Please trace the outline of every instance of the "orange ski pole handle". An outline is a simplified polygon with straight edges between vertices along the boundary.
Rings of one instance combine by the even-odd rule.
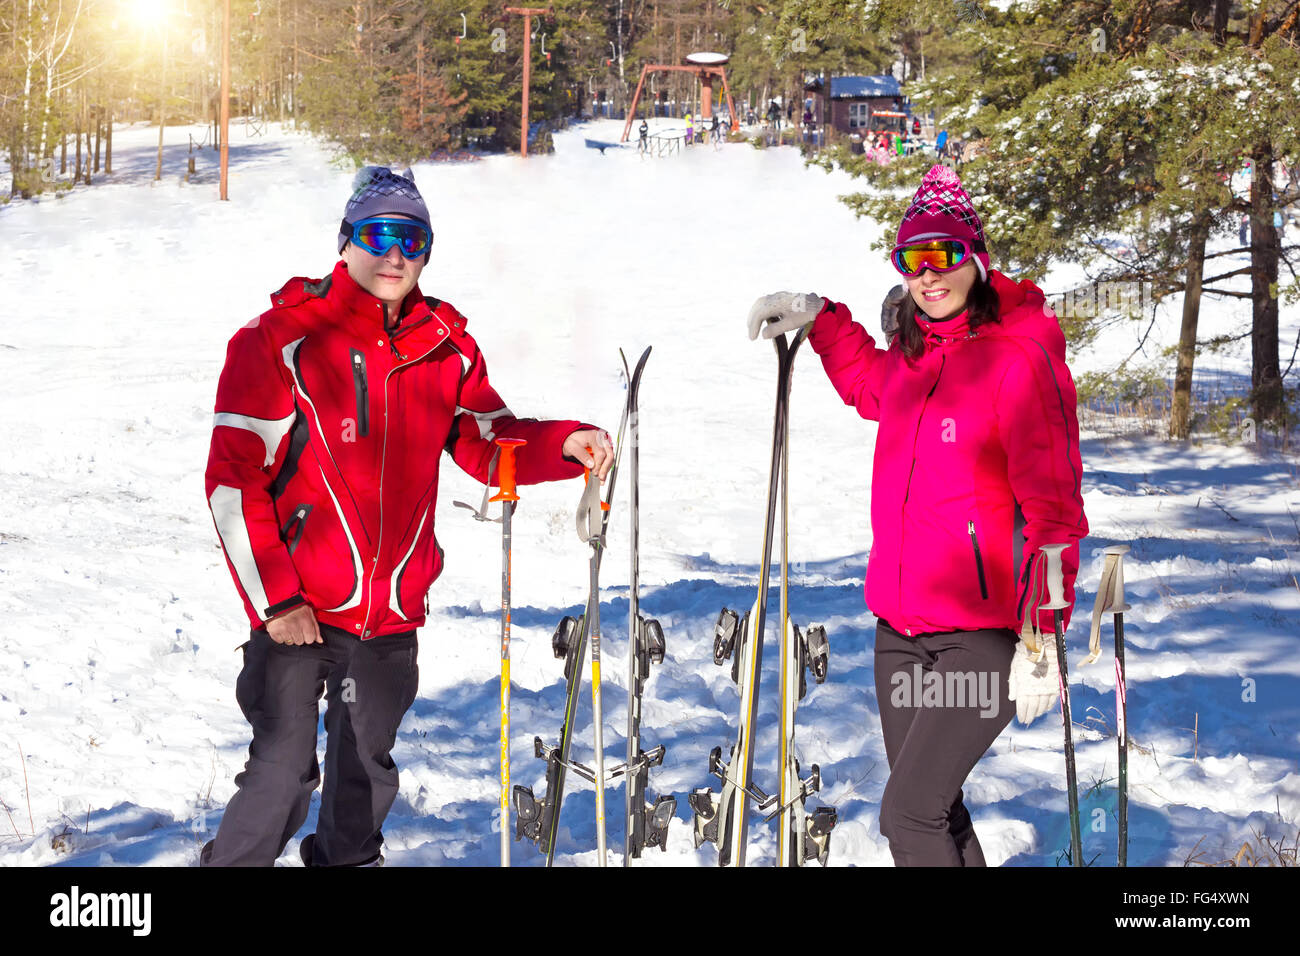
[[[584,482],[590,484],[591,470],[585,466],[583,467],[584,477]],[[601,511],[607,511],[611,508],[609,502],[601,499],[599,503]],[[584,448],[589,455],[594,455],[594,451],[589,444]]]
[[[501,451],[498,467],[499,493],[489,498],[490,502],[504,501],[515,502],[519,500],[516,490],[516,466],[515,453],[517,448],[526,444],[526,440],[515,438],[499,438],[495,440]]]

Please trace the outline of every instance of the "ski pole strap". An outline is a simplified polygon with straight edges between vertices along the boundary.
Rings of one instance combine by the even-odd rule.
[[[1026,586],[1025,611],[1020,637],[1025,644],[1033,662],[1038,664],[1042,659],[1043,648],[1042,633],[1038,625],[1038,610],[1044,594],[1046,555],[1039,551],[1030,559],[1029,580]]]
[[[604,512],[608,511],[610,505],[602,500],[600,480],[593,470],[584,467],[585,487],[577,509],[576,518],[576,531],[581,541],[588,544],[602,537],[604,530]],[[591,453],[589,446],[586,452]]]
[[[493,455],[488,466],[488,476],[484,491],[482,504],[478,509],[470,504],[459,501],[453,501],[454,505],[471,511],[477,521],[499,522],[503,519],[495,519],[487,517],[487,510],[491,488],[492,475],[497,465],[501,452],[501,448],[498,444],[494,449]]]
[[[1126,545],[1119,545],[1106,548],[1102,574],[1094,606],[1091,623],[1088,657],[1081,662],[1082,665],[1093,663],[1100,655],[1100,629],[1102,616],[1108,611],[1118,614],[1130,609],[1125,602],[1124,593],[1122,564],[1123,556],[1130,548]]]

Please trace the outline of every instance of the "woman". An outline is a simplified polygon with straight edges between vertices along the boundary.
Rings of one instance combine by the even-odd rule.
[[[1017,711],[1025,724],[1051,707],[1057,693],[1052,640],[1036,673],[1020,635],[1036,626],[1053,635],[1052,611],[1035,609],[1043,565],[1033,563],[1041,545],[1064,542],[1065,600],[1073,605],[1080,541],[1088,531],[1082,503],[1075,388],[1065,362],[1065,338],[1040,289],[991,270],[982,224],[954,171],[942,166],[932,167],[902,218],[891,260],[910,293],[899,310],[897,334],[887,350],[879,348],[845,306],[813,295],[781,293],[758,300],[750,314],[750,335],[770,337],[810,324],[809,338],[838,394],[864,418],[879,421],[873,468],[871,520],[873,538],[866,578],[866,600],[878,620],[875,651],[876,690],[890,771],[880,810],[880,824],[897,865],[985,865],[961,791],[967,775]]]

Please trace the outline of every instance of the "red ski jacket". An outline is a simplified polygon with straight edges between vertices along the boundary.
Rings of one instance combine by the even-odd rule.
[[[294,278],[272,296],[273,307],[232,336],[218,387],[205,491],[227,562],[253,628],[300,603],[310,604],[318,619],[365,638],[411,630],[425,623],[427,591],[442,569],[443,555],[434,532],[440,454],[445,450],[470,476],[487,483],[497,436],[527,439],[517,456],[517,481],[524,484],[578,476],[583,468],[561,454],[564,440],[583,422],[516,419],[489,383],[483,356],[465,329],[466,321],[452,306],[413,290],[403,303],[401,323],[390,334],[385,328],[383,303],[354,283],[341,261],[324,281]]]
[[[872,545],[864,584],[870,610],[903,634],[1007,627],[1019,634],[1024,619],[1030,559],[1044,543],[1069,543],[1064,555],[1065,600],[1073,607],[1080,541],[1089,532],[1083,506],[1075,386],[1065,362],[1065,338],[1041,291],[1029,281],[1017,283],[992,270],[989,277],[1000,299],[1000,321],[969,330],[964,314],[941,324],[919,319],[926,334],[925,352],[912,363],[905,361],[898,338],[883,351],[843,304],[827,302],[808,336],[838,394],[865,419],[879,421],[871,490]],[[1051,611],[1039,611],[1038,624],[1050,635],[1053,625]]]

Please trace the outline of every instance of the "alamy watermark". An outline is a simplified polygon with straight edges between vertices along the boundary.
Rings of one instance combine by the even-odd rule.
[[[72,885],[68,893],[56,893],[51,898],[50,926],[70,928],[85,927],[130,927],[134,936],[148,936],[151,931],[151,894],[147,892],[123,893],[83,893],[77,885]]]
[[[1061,318],[1086,318],[1117,314],[1124,315],[1139,315],[1149,313],[1153,306],[1152,283],[1132,281],[1086,283],[1076,288],[1047,296],[1045,307]]]
[[[890,704],[897,708],[979,708],[981,717],[993,717],[997,715],[1002,697],[1000,690],[1001,674],[995,671],[951,671],[942,673],[924,669],[917,663],[910,671],[898,671],[891,675],[890,682],[893,688],[890,695]]]

